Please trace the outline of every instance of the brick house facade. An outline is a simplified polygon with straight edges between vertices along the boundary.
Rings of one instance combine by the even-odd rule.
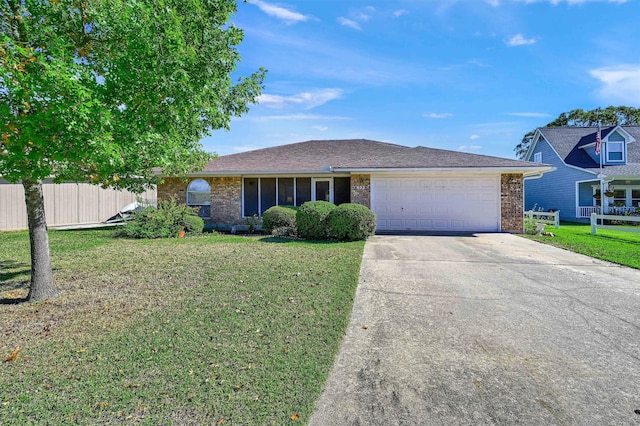
[[[345,140],[317,140],[277,146],[218,157],[210,161],[201,172],[192,174],[188,179],[167,177],[157,190],[159,199],[174,197],[180,202],[198,206],[209,225],[228,227],[247,224],[247,219],[258,216],[273,205],[298,205],[311,200],[324,200],[340,203],[350,202],[365,205],[376,213],[378,229],[382,231],[402,231],[523,232],[524,182],[526,177],[538,177],[554,169],[552,165],[416,146],[410,147],[362,139]],[[203,179],[209,185],[199,182],[189,185],[195,179]]]
[[[231,225],[244,224],[247,218],[242,216],[242,177],[206,177],[185,179],[172,177],[167,177],[158,188],[158,199],[167,199],[174,198],[181,203],[186,203],[186,196],[189,183],[195,179],[203,179],[211,186],[211,218],[207,219],[207,223]],[[523,182],[523,174],[502,174],[500,178],[500,223],[502,232],[522,233],[524,224],[523,215]],[[371,174],[352,174],[350,179],[351,185],[351,202],[364,205],[371,208]]]

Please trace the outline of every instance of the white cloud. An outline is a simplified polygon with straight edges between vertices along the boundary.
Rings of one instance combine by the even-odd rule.
[[[640,64],[623,64],[615,66],[598,68],[590,71],[590,75],[600,81],[604,85],[598,90],[599,95],[602,99],[612,103],[619,102],[632,106],[640,105]]]
[[[285,115],[265,116],[254,118],[258,121],[281,120],[301,121],[304,120],[350,120],[353,118],[341,116],[329,116],[314,114],[291,114],[289,115]]]
[[[262,11],[268,15],[272,16],[290,23],[305,21],[310,18],[304,15],[279,6],[273,5],[261,0],[251,0],[250,3],[254,4],[259,7]]]
[[[326,89],[318,89],[313,91],[300,93],[288,96],[264,94],[261,94],[258,98],[258,102],[262,105],[273,108],[283,108],[292,105],[298,105],[303,107],[306,109],[310,109],[324,104],[332,100],[340,98],[343,93],[343,89],[330,88]]]
[[[340,24],[344,26],[349,27],[356,30],[362,30],[361,26],[355,21],[347,18],[342,17],[338,17],[337,19]]]
[[[422,115],[427,118],[437,119],[441,119],[450,117],[454,114],[448,113],[427,113]]]
[[[482,146],[476,145],[462,145],[457,148],[458,151],[463,151],[467,152],[472,151],[478,151],[482,149]]]
[[[469,138],[469,139],[474,140],[480,139],[480,135],[474,134],[472,134]]]
[[[512,47],[514,46],[518,46],[535,44],[538,41],[534,38],[525,38],[523,35],[519,33],[507,40],[505,40],[505,44]]]
[[[405,15],[408,13],[407,10],[403,9],[398,9],[400,10],[397,10],[392,13],[393,17],[397,18]]]
[[[353,14],[354,19],[355,19],[362,22],[367,22],[372,18],[372,14],[376,11],[374,7],[368,6],[358,11]]]
[[[561,4],[563,1],[570,5],[582,4],[590,2],[604,2],[609,3],[622,4],[626,3],[631,0],[515,0],[521,2],[528,4],[544,2],[547,1],[553,5]]]
[[[539,118],[550,117],[550,114],[545,113],[529,112],[514,112],[510,113],[506,113],[506,115],[521,117],[534,118]]]
[[[329,129],[330,128],[326,126],[322,126],[318,125],[316,126],[312,126],[313,129],[318,130],[322,132],[323,132]]]
[[[500,1],[498,0],[485,0],[487,4],[488,4],[494,7],[498,7],[500,5]]]

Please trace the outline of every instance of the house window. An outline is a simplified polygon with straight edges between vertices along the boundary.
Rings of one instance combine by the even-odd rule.
[[[296,198],[295,205],[300,206],[306,202],[311,201],[311,178],[296,178]]]
[[[313,199],[313,179],[309,177],[299,178],[243,178],[243,216],[248,217],[255,215],[261,216],[268,208],[277,205],[294,205],[299,206]],[[349,177],[337,177],[332,179],[328,178],[321,179],[315,182],[326,182],[333,191],[333,198],[336,204],[350,202],[351,181]],[[317,193],[315,199],[320,199]],[[329,183],[333,181],[333,186]]]
[[[334,202],[336,206],[341,204],[350,202],[351,184],[349,177],[335,177],[334,180]]]
[[[640,189],[631,189],[631,206],[638,207],[640,207]]]
[[[245,178],[244,181],[243,194],[244,216],[250,217],[258,214],[258,193],[259,195],[258,186],[259,178]]]
[[[294,205],[294,178],[278,178],[278,205]]]
[[[613,194],[614,192],[613,199],[613,203],[615,207],[622,207],[626,206],[626,189],[614,189]]]
[[[542,152],[536,152],[534,155],[534,162],[538,163],[542,163]]]
[[[198,215],[203,218],[211,218],[211,189],[209,184],[203,179],[197,179],[189,183],[187,190],[186,204],[197,209],[198,211]]]
[[[623,156],[624,142],[609,142],[605,145],[607,145],[607,161],[612,162],[619,162],[623,161]]]

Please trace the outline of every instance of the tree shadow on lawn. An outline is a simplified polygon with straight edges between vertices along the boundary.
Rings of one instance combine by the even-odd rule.
[[[611,242],[621,243],[640,246],[640,241],[636,241],[617,237],[615,236],[604,235],[600,234],[602,235],[596,235],[600,238]]]
[[[0,261],[0,293],[4,293],[27,289],[29,284],[29,280],[17,280],[16,278],[25,274],[29,275],[31,271],[30,266],[26,264],[12,261]],[[0,298],[0,305],[13,304],[18,304],[26,301],[26,298],[19,297],[17,298],[8,298]]]
[[[287,243],[295,243],[310,244],[319,245],[340,244],[340,242],[335,240],[306,240],[297,238],[283,237],[268,236],[260,239],[259,241],[267,243],[276,243],[280,244]]]

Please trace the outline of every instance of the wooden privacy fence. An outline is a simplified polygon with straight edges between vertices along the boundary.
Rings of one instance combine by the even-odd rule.
[[[560,224],[559,215],[560,211],[549,212],[537,211],[531,210],[524,213],[525,219],[534,220],[535,222],[554,225],[556,229],[560,227],[559,222]]]
[[[595,235],[597,233],[597,229],[606,229],[622,231],[627,232],[633,232],[640,233],[640,227],[636,228],[625,227],[617,225],[610,225],[598,224],[598,219],[607,220],[619,221],[632,222],[636,222],[640,223],[640,217],[636,216],[605,215],[599,215],[595,213],[591,213],[591,234]]]
[[[96,223],[102,222],[119,212],[126,205],[139,199],[153,201],[157,198],[155,187],[141,194],[104,188],[86,183],[67,183],[55,184],[49,181],[43,184],[43,191],[45,202],[45,210],[48,226],[57,226]],[[28,229],[28,226],[23,188],[21,184],[12,184],[0,178],[0,231]]]

